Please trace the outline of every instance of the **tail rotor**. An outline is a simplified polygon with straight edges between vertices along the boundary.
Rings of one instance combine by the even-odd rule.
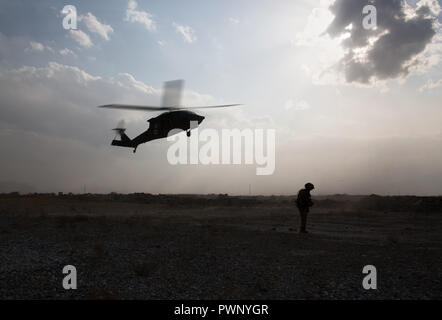
[[[114,140],[118,137],[122,140],[123,135],[125,135],[126,128],[125,127],[125,120],[123,119],[119,121],[116,128],[112,129],[116,134]]]

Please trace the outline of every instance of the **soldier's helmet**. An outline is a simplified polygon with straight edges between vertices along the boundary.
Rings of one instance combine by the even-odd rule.
[[[305,189],[309,190],[313,190],[314,189],[314,185],[313,184],[309,182],[310,183],[306,183],[305,185]]]

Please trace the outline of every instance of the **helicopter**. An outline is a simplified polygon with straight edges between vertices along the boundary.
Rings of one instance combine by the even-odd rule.
[[[188,107],[180,106],[181,93],[184,81],[182,80],[165,81],[162,102],[162,106],[148,106],[117,104],[111,104],[98,106],[98,108],[117,109],[144,111],[167,111],[146,121],[150,123],[148,129],[131,140],[125,133],[124,121],[120,121],[116,128],[111,129],[116,132],[116,136],[110,144],[114,146],[133,148],[133,152],[135,153],[139,145],[150,141],[163,138],[178,133],[177,131],[170,131],[174,129],[184,130],[189,138],[191,135],[191,130],[195,128],[190,126],[195,122],[198,127],[205,118],[190,110],[191,109],[223,108],[228,107],[239,106],[242,104],[232,104],[208,106]],[[116,139],[118,135],[119,139]]]

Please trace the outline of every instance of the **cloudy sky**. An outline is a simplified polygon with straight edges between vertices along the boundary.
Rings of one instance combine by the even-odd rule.
[[[307,180],[316,184],[316,194],[346,193],[357,194],[442,194],[442,64],[441,1],[432,0],[382,1],[353,0],[203,1],[133,1],[121,0],[99,1],[0,1],[0,191],[44,192],[49,191],[82,192],[85,187],[88,192],[213,193],[248,194],[250,183],[254,194],[294,194]],[[256,165],[169,165],[166,156],[170,141],[159,140],[140,146],[135,155],[128,149],[109,146],[114,136],[111,130],[121,119],[125,119],[129,136],[133,137],[147,128],[147,119],[158,114],[97,109],[98,105],[113,103],[159,104],[163,80],[186,79],[185,104],[196,105],[227,103],[244,103],[243,107],[227,110],[208,110],[200,113],[207,117],[200,128],[276,129],[276,170],[272,176],[256,176]],[[62,9],[65,4],[75,5],[78,15],[77,30],[64,30]],[[377,29],[364,30],[362,9],[369,3],[377,8]]]

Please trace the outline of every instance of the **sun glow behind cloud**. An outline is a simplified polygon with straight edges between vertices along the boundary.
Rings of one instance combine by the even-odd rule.
[[[327,28],[334,19],[333,15],[328,8],[333,1],[326,0],[322,0],[319,7],[313,8],[307,20],[305,27],[301,32],[296,33],[295,38],[291,40],[291,45],[296,48],[303,49],[309,51],[308,60],[304,60],[302,68],[305,73],[312,78],[313,83],[319,84],[334,83],[339,81],[338,76],[333,72],[329,72],[335,62],[343,57],[345,52],[341,46],[341,42],[347,38],[350,34],[345,34],[337,38],[333,39],[325,33]]]

